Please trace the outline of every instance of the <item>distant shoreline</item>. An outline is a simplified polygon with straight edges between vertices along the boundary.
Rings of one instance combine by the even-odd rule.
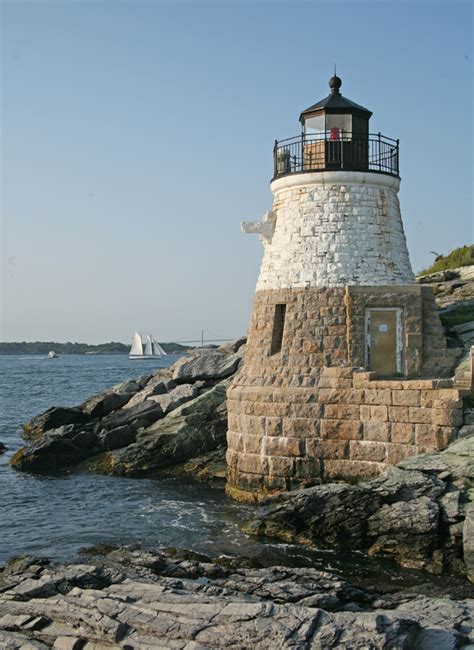
[[[118,342],[113,342],[95,345],[82,343],[33,342],[0,342],[0,355],[6,355],[10,356],[17,355],[47,355],[50,351],[54,351],[57,355],[85,355],[128,354],[131,346]],[[161,345],[167,353],[178,352],[184,352],[192,348],[191,347],[171,342],[169,343],[161,343]]]

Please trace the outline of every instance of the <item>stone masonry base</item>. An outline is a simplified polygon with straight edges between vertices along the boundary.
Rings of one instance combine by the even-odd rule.
[[[252,317],[249,328],[244,372],[245,384],[268,385],[299,385],[314,386],[322,367],[337,366],[366,367],[365,313],[368,308],[397,307],[403,309],[402,326],[404,375],[408,377],[449,377],[462,350],[448,348],[436,307],[432,288],[418,285],[354,286],[335,288],[284,289],[276,291],[259,291],[254,296]],[[272,337],[275,314],[275,308],[280,303],[287,307],[280,354],[272,354]]]
[[[443,449],[455,438],[462,421],[462,397],[450,379],[377,380],[373,373],[361,372],[349,367],[327,367],[322,369],[315,386],[286,386],[244,385],[238,375],[228,392],[228,493],[239,500],[258,500],[272,493],[339,479],[350,480],[373,476],[406,458],[423,453]]]

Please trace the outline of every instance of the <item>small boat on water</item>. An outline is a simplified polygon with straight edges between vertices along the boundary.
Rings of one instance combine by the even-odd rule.
[[[155,340],[151,334],[146,337],[146,341],[144,341],[141,335],[137,332],[135,332],[131,348],[129,354],[129,359],[137,360],[140,359],[159,359],[167,354],[160,344]]]
[[[58,358],[58,354],[57,353],[53,351],[49,351],[48,356],[49,359]]]

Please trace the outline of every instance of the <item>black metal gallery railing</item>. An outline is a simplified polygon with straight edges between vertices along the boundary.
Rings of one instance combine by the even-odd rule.
[[[336,135],[332,132],[299,136],[281,141],[275,141],[274,152],[274,179],[288,174],[316,171],[334,171],[341,170],[377,172],[399,177],[399,140],[394,140],[380,134],[371,134],[364,136],[339,131]]]

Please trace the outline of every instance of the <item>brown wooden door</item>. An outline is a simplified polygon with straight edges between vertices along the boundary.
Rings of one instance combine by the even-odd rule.
[[[378,373],[382,375],[393,375],[398,371],[397,362],[397,310],[383,310],[371,309],[369,312],[369,322],[370,370]]]

